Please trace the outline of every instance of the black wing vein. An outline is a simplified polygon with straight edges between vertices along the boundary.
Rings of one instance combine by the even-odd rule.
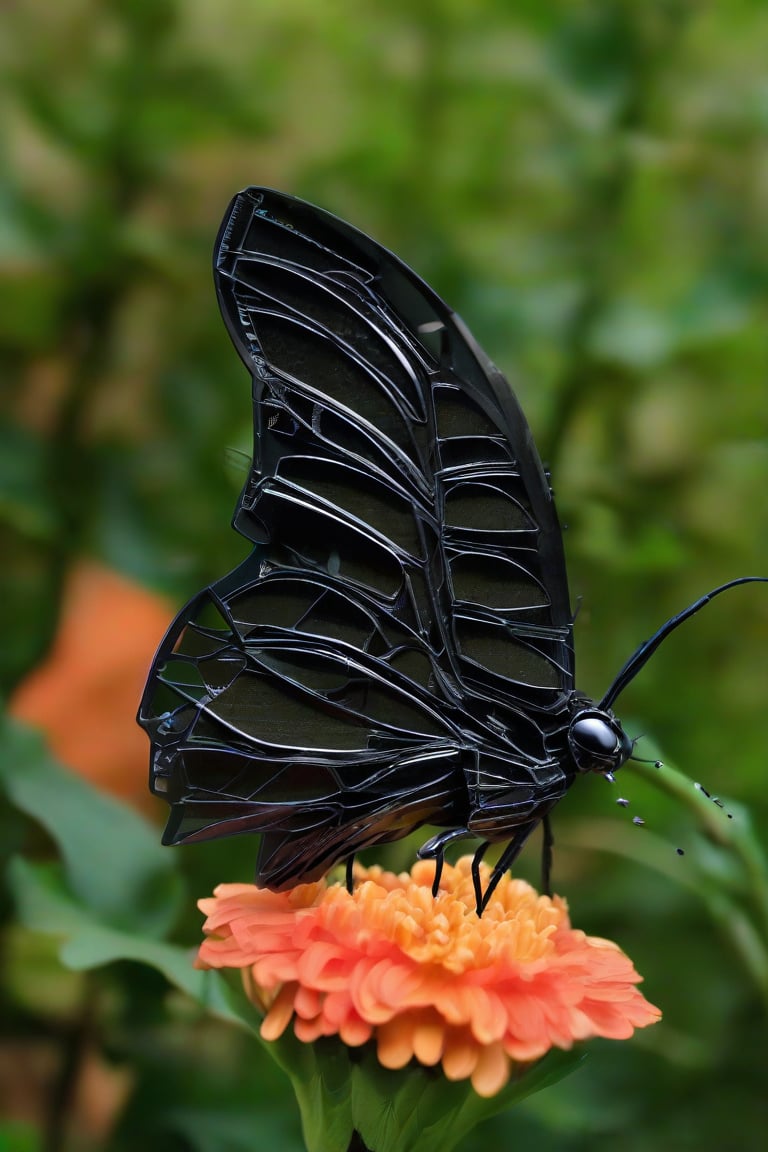
[[[454,313],[400,261],[363,234],[317,208],[270,190],[250,189],[234,198],[216,243],[215,276],[221,308],[231,336],[253,378],[255,460],[235,511],[234,526],[255,545],[250,558],[183,609],[156,656],[139,717],[153,740],[153,786],[172,806],[166,841],[192,840],[244,831],[262,832],[259,879],[275,889],[320,875],[335,860],[370,843],[396,838],[422,823],[489,831],[483,808],[495,807],[497,839],[559,799],[568,786],[562,756],[573,682],[572,625],[560,531],[549,486],[515,395]]]

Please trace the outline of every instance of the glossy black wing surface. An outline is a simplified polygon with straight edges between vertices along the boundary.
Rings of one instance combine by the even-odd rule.
[[[426,822],[498,840],[545,814],[572,781],[565,751],[573,678],[572,625],[561,536],[549,485],[516,398],[456,315],[404,264],[365,235],[315,206],[271,190],[250,188],[233,199],[215,249],[215,276],[221,309],[234,343],[253,377],[254,459],[233,523],[255,548],[243,565],[194,599],[180,614],[156,656],[139,716],[153,743],[152,788],[172,804],[165,842],[193,841],[240,832],[260,832],[259,882],[276,889],[318,877],[334,862],[367,845],[397,838]]]

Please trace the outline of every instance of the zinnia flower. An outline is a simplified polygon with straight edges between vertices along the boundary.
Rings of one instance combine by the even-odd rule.
[[[524,881],[503,877],[481,917],[476,916],[470,856],[453,866],[445,865],[438,897],[432,897],[433,862],[418,862],[410,873],[396,875],[375,867],[356,870],[355,891],[321,881],[278,894],[246,884],[224,884],[198,905],[207,917],[197,967],[242,968],[246,991],[265,1016],[260,1029],[265,1040],[278,1039],[292,1019],[296,1037],[307,1042],[334,1035],[353,1048],[375,1039],[379,1063],[390,1070],[403,1067],[412,1059],[429,1066],[440,1064],[448,1080],[468,1079],[480,1096],[493,1096],[506,1084],[514,1065],[540,1059],[551,1047],[565,1048],[594,1036],[624,1039],[661,1016],[636,988],[640,979],[628,957],[615,944],[571,928],[565,901],[540,895]],[[491,872],[483,868],[484,887]]]
[[[99,788],[123,798],[146,811],[154,803],[147,790],[147,739],[135,723],[134,716],[152,654],[171,621],[172,609],[162,598],[116,572],[92,562],[80,561],[73,567],[66,584],[59,626],[50,652],[17,688],[9,703],[10,714],[43,730],[54,754],[61,763]]]

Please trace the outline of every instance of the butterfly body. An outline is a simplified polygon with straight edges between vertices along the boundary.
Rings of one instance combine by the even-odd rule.
[[[579,771],[616,769],[632,749],[617,720],[575,690],[571,613],[561,537],[551,491],[523,415],[509,386],[453,312],[398,259],[349,225],[302,201],[265,189],[249,189],[233,199],[216,243],[215,275],[224,321],[253,379],[254,460],[234,516],[234,527],[255,546],[250,558],[183,608],[156,655],[138,717],[152,740],[152,788],[172,805],[165,842],[190,842],[243,832],[261,833],[258,882],[277,890],[319,877],[335,862],[371,844],[397,839],[425,823],[443,829],[424,849],[431,856],[462,834],[519,845],[567,791]]]

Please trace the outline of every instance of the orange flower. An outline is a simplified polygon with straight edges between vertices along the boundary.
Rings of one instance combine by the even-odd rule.
[[[380,1064],[400,1069],[413,1058],[425,1066],[440,1063],[448,1080],[470,1079],[479,1096],[493,1096],[506,1084],[514,1063],[536,1061],[552,1047],[570,1048],[574,1042],[597,1036],[624,1039],[661,1016],[636,988],[640,978],[618,945],[571,928],[564,900],[540,896],[525,882],[504,876],[480,918],[476,915],[470,856],[452,866],[445,864],[439,896],[432,898],[433,862],[418,862],[409,874],[394,875],[377,867],[358,869],[354,894],[338,884],[313,883],[278,894],[246,884],[224,884],[198,905],[207,916],[197,967],[242,968],[248,995],[266,1014],[260,1031],[266,1040],[279,1038],[293,1017],[296,1036],[307,1043],[336,1033],[347,1046],[358,1046],[375,1037]],[[483,866],[483,885],[491,873]]]
[[[115,572],[93,563],[81,562],[73,568],[66,586],[59,627],[52,648],[43,662],[19,685],[8,706],[14,716],[43,730],[56,759],[96,785],[145,809],[154,804],[147,787],[148,748],[146,738],[135,723],[135,713],[152,656],[172,618],[171,608],[161,598]]]

